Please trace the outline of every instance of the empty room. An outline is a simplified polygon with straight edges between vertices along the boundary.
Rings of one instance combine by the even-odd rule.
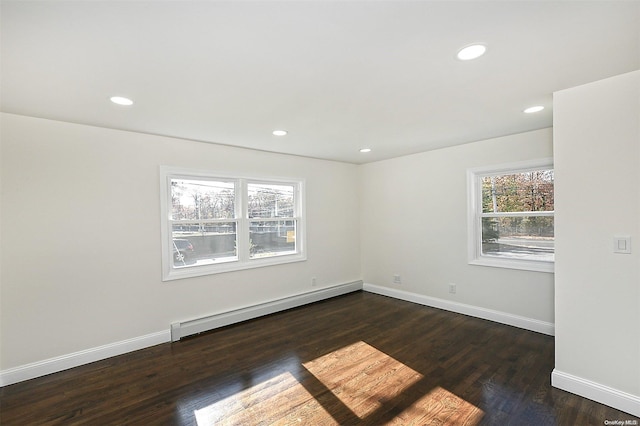
[[[116,1],[0,0],[0,425],[639,425],[640,419],[640,1]]]

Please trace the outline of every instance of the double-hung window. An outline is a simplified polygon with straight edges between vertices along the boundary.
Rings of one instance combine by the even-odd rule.
[[[249,223],[249,258],[254,259],[291,254],[296,253],[296,231],[298,220],[296,213],[296,184],[290,183],[276,183],[251,181],[247,183],[247,207]]]
[[[248,178],[162,167],[161,172],[162,247],[163,263],[163,280],[169,280],[305,260],[304,241],[304,182],[299,179]]]
[[[548,272],[553,272],[554,260],[554,173],[551,158],[528,162],[468,170],[469,212],[468,230],[469,238],[469,264]]]

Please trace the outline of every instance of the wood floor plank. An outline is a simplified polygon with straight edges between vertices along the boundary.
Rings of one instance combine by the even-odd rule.
[[[297,425],[537,425],[603,425],[605,420],[640,420],[636,417],[551,387],[549,378],[554,365],[554,341],[551,337],[487,321],[363,292],[358,292],[191,337],[178,342],[159,345],[0,389],[0,424],[5,425]]]

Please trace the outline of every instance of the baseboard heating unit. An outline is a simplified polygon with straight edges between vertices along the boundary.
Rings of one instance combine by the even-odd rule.
[[[363,289],[363,281],[352,282],[325,288],[310,292],[271,301],[201,318],[178,322],[171,324],[171,339],[174,343],[185,337],[248,320],[323,300],[361,290]]]

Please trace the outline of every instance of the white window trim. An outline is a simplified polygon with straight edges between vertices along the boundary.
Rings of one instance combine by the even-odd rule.
[[[527,161],[510,163],[467,169],[468,217],[467,231],[468,235],[468,263],[474,265],[553,273],[555,264],[553,261],[510,259],[482,255],[482,226],[481,222],[482,202],[479,189],[481,179],[486,176],[504,173],[518,173],[538,170],[548,168],[553,168],[553,158],[543,158]],[[547,216],[552,214],[545,212],[530,212],[528,216]],[[514,216],[511,212],[508,216]],[[496,216],[500,216],[499,212]]]
[[[306,243],[305,180],[300,178],[264,177],[249,176],[190,169],[168,166],[160,166],[160,188],[162,280],[167,281],[256,268],[297,262],[306,261]],[[238,260],[231,260],[213,264],[187,268],[172,268],[173,252],[172,248],[171,213],[169,206],[171,186],[169,181],[176,178],[200,178],[228,180],[235,180],[238,184],[235,190],[246,195],[247,183],[254,183],[292,184],[295,188],[296,209],[294,218],[297,222],[296,235],[296,253],[278,255],[262,258],[249,259],[249,226],[251,221],[247,214],[246,197],[242,195],[236,198],[236,219],[225,219],[220,222],[237,222],[236,231],[238,250]]]

